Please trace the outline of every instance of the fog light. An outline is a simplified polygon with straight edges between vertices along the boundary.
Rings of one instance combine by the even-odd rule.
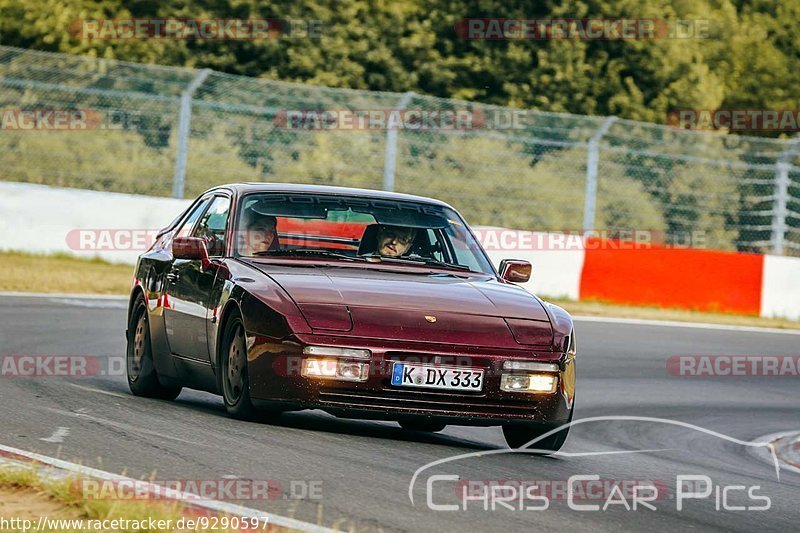
[[[527,391],[530,380],[528,375],[509,375],[507,374],[502,376],[501,389],[508,391]]]
[[[369,367],[368,363],[343,361],[329,358],[306,358],[303,363],[301,375],[305,377],[311,377],[344,381],[366,381],[369,373]]]
[[[364,369],[366,365],[362,363],[343,362],[339,362],[337,374],[342,378],[345,378],[349,380],[361,380]]]
[[[334,359],[325,359],[309,358],[304,361],[301,375],[308,377],[326,377],[330,378],[336,376],[337,372],[338,361]]]
[[[519,392],[550,393],[555,392],[557,383],[557,375],[553,374],[503,374],[501,378],[501,390],[511,392]]]
[[[538,392],[551,393],[555,391],[557,381],[557,377],[555,375],[545,374],[534,374],[529,376],[530,380],[528,387],[529,391]]]

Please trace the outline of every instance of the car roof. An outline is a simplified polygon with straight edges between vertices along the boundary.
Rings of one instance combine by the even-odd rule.
[[[246,182],[248,183],[235,183],[217,186],[202,194],[221,189],[230,189],[239,196],[244,194],[262,192],[278,192],[307,193],[354,196],[390,200],[402,200],[426,203],[453,208],[448,203],[432,198],[400,193],[369,189],[333,186],[287,183]]]

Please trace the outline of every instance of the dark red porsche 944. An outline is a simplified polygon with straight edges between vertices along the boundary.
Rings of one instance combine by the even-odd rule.
[[[530,448],[553,452],[562,446],[568,431],[551,432],[572,419],[575,390],[575,335],[570,314],[515,285],[530,278],[530,263],[505,259],[496,271],[462,216],[444,202],[421,197],[370,190],[300,185],[252,183],[221,186],[207,191],[160,233],[152,247],[138,259],[131,293],[127,335],[128,381],[133,394],[173,400],[184,386],[221,394],[228,414],[245,419],[256,414],[318,408],[340,417],[392,420],[411,431],[439,431],[448,424],[485,426],[500,425],[511,448],[540,437]]]

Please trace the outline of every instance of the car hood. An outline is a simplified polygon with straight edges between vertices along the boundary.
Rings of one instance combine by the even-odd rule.
[[[540,301],[520,287],[502,283],[491,277],[453,275],[445,273],[417,273],[367,268],[316,266],[286,266],[255,262],[253,264],[280,285],[296,303],[314,330],[347,331],[349,335],[374,338],[399,339],[485,346],[551,345],[553,332],[548,315]]]

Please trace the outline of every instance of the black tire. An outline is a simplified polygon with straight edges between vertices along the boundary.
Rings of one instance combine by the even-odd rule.
[[[410,431],[432,432],[431,433],[442,431],[446,426],[446,424],[434,421],[422,420],[406,420],[398,422],[403,429]]]
[[[136,396],[168,400],[173,400],[178,397],[182,389],[181,387],[165,386],[160,383],[153,361],[148,314],[143,296],[139,294],[134,302],[129,323],[126,355],[127,377],[130,390]]]
[[[515,424],[507,424],[503,425],[503,431],[504,437],[509,447],[513,449],[517,449],[538,437],[567,423],[571,423],[574,411],[574,405],[568,419],[564,424],[529,423]],[[569,434],[570,426],[567,426],[562,430],[532,444],[529,448],[536,450],[542,450],[541,454],[545,455],[556,452],[561,449]]]
[[[247,354],[244,333],[244,326],[240,316],[236,314],[229,319],[226,324],[220,353],[222,389],[225,407],[228,415],[234,418],[246,420],[251,420],[255,418],[256,412],[251,400],[249,386],[249,379],[247,369]]]

